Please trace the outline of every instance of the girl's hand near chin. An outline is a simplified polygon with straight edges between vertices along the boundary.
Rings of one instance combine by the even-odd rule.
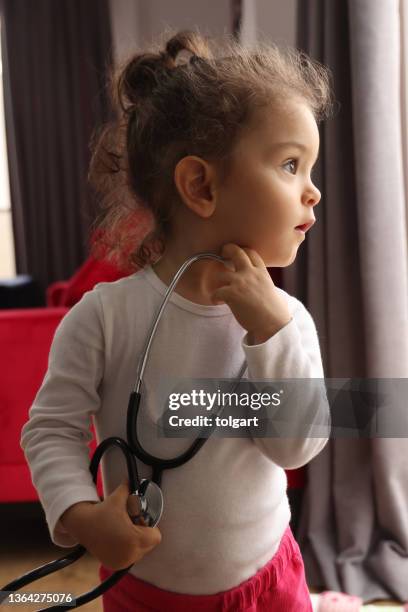
[[[212,299],[214,303],[227,303],[238,322],[248,333],[248,339],[251,344],[258,344],[264,342],[288,323],[292,319],[285,299],[278,291],[261,257],[254,249],[244,248],[232,243],[226,243],[221,250],[221,256],[232,261],[236,270],[231,270],[225,266],[219,277],[224,284],[213,293]]]

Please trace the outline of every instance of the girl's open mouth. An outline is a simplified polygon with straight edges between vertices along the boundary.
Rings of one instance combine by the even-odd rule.
[[[305,224],[300,225],[295,227],[296,230],[301,231],[304,233],[310,229],[315,222],[314,220],[310,222]]]

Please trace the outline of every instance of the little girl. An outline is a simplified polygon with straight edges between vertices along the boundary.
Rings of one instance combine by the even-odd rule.
[[[103,596],[104,612],[147,611],[312,611],[300,550],[291,531],[285,470],[304,466],[324,448],[328,438],[211,437],[190,461],[163,474],[164,513],[158,527],[134,526],[125,510],[128,492],[126,466],[119,449],[114,448],[102,458],[104,501],[100,500],[89,470],[89,421],[92,416],[98,443],[111,435],[126,438],[126,406],[137,375],[137,363],[153,318],[176,271],[186,259],[199,252],[217,252],[232,265],[209,259],[198,260],[182,275],[160,321],[145,372],[139,432],[143,446],[153,454],[170,459],[191,445],[191,440],[155,437],[156,412],[152,396],[162,377],[235,379],[246,358],[249,379],[324,378],[317,331],[312,317],[300,301],[274,285],[266,267],[290,266],[315,219],[315,207],[322,196],[310,177],[319,152],[318,122],[329,116],[331,101],[328,70],[298,51],[262,43],[250,50],[229,39],[220,58],[200,32],[182,31],[169,38],[165,48],[131,57],[112,82],[117,115],[99,134],[95,142],[89,177],[104,198],[104,211],[94,249],[104,246],[105,254],[131,265],[132,274],[115,282],[98,284],[67,313],[56,331],[50,353],[48,370],[22,431],[21,443],[44,509],[53,543],[66,548],[81,543],[100,561],[100,578],[105,579],[115,570],[132,565],[129,573]],[[154,228],[137,248],[136,227],[128,213],[145,209],[154,221]],[[310,414],[326,420],[327,403],[319,406],[306,395],[297,409],[302,418]],[[150,467],[138,465],[141,478],[151,478]],[[190,53],[182,62],[182,51]]]

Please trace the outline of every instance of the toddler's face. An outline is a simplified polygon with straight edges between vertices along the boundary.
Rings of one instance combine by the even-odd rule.
[[[291,101],[284,110],[263,110],[258,113],[259,120],[240,140],[234,154],[233,170],[226,183],[220,186],[218,191],[219,203],[217,214],[226,242],[233,242],[242,247],[252,248],[260,254],[266,266],[284,267],[290,265],[295,259],[299,245],[305,240],[305,234],[294,228],[314,219],[314,207],[322,196],[313,183],[310,174],[317,159],[319,150],[319,134],[317,125],[312,113],[305,103]],[[280,144],[289,142],[298,143],[304,146],[304,150],[294,144],[286,145]]]

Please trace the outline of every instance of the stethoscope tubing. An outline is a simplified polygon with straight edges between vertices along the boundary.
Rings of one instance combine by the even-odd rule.
[[[135,385],[133,391],[140,392],[141,385],[144,372],[150,352],[151,345],[159,322],[169,299],[180,278],[188,267],[189,267],[196,261],[202,259],[215,259],[225,264],[226,259],[214,253],[204,252],[195,255],[186,260],[176,273],[166,291],[161,305],[159,308],[150,330],[147,336],[147,340],[143,351],[141,360],[138,369],[138,373]]]
[[[29,584],[64,568],[81,558],[88,550],[79,544],[72,552],[65,556],[36,568],[7,584],[0,589],[5,594],[0,597],[0,605],[7,597],[7,592],[12,592],[17,591]],[[97,484],[98,467],[103,454],[110,448],[115,446],[120,448],[125,456],[127,463],[129,478],[129,489],[136,492],[139,480],[135,458],[131,452],[127,444],[123,439],[115,437],[110,437],[101,442],[95,451],[90,464],[90,469],[95,485]],[[75,606],[71,605],[57,605],[39,609],[37,612],[44,612],[50,610],[65,610],[79,607],[87,603],[100,596],[120,580],[129,570],[133,564],[126,568],[116,571],[109,577],[93,589],[75,598]]]

